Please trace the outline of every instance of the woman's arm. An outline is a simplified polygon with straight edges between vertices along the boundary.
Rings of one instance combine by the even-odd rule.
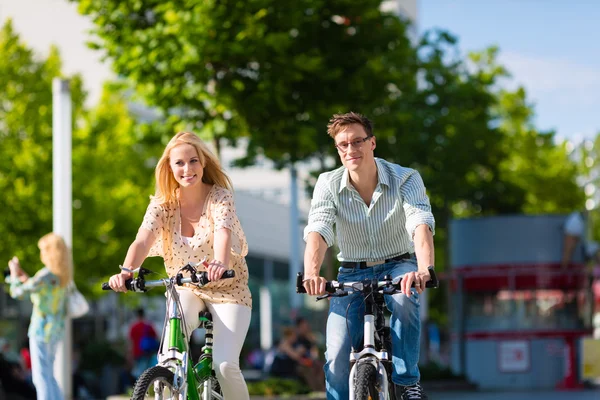
[[[122,267],[133,270],[142,265],[156,239],[155,235],[150,231],[146,229],[140,229],[133,243],[129,247]],[[133,274],[124,270],[123,270],[118,274],[114,274],[109,280],[109,285],[114,291],[121,292],[126,292],[125,281],[133,276]]]
[[[19,299],[23,298],[25,295],[36,292],[39,292],[48,282],[44,280],[43,276],[37,275],[31,278],[28,277],[27,274],[22,271],[21,270],[22,274],[18,275],[11,273],[10,286],[9,293],[12,298]]]
[[[213,281],[220,279],[225,270],[230,266],[230,261],[232,234],[231,230],[227,228],[222,228],[214,231],[214,242],[213,246],[214,260],[210,262],[207,268],[209,279]]]

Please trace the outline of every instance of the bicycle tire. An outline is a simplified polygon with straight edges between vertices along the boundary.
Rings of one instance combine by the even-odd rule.
[[[355,400],[379,400],[379,395],[376,387],[377,373],[376,367],[372,364],[367,362],[357,364],[354,386]]]
[[[154,393],[155,389],[155,383],[159,384],[159,387],[169,390],[170,395],[168,397],[162,396],[165,398],[174,398],[178,395],[173,388],[174,375],[172,371],[162,366],[155,366],[146,370],[138,379],[135,384],[131,400],[142,400],[151,398],[154,399],[154,394],[151,395],[153,397],[147,397],[149,392]]]

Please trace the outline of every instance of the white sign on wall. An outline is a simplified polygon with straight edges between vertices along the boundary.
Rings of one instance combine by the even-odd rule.
[[[510,341],[501,341],[498,345],[498,365],[500,372],[527,372],[530,368],[530,342],[526,340],[512,340]]]

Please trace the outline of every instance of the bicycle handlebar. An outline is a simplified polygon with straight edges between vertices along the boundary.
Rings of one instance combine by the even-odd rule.
[[[325,290],[328,294],[324,296],[319,296],[318,299],[334,296],[342,296],[356,290],[361,291],[362,289],[357,289],[357,284],[364,284],[365,281],[345,282],[340,282],[333,280],[331,281],[327,281],[325,285]],[[391,278],[380,281],[377,281],[377,291],[381,291],[385,294],[392,294],[403,293],[400,289],[402,279],[396,283],[393,283]],[[426,288],[439,288],[439,282],[433,267],[429,267],[428,271],[430,275],[430,280],[426,282]],[[301,272],[297,274],[296,287],[296,293],[306,293],[306,290],[303,285],[304,279],[304,274]],[[410,287],[415,287],[414,281]],[[345,294],[340,293],[341,290]],[[372,281],[367,279],[366,281]]]
[[[147,287],[152,287],[165,286],[171,279],[176,285],[180,286],[186,283],[193,283],[200,287],[205,285],[211,281],[208,278],[208,274],[205,270],[197,273],[195,277],[185,277],[180,273],[171,278],[165,278],[157,280],[146,281],[143,276],[141,277],[127,279],[125,282],[125,286],[129,291],[138,292],[145,292]],[[234,270],[226,270],[220,279],[227,279],[232,278],[236,275]],[[102,290],[112,290],[107,281],[102,284]]]

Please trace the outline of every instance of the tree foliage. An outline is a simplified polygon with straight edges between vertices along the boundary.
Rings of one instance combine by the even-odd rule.
[[[155,144],[152,140],[158,127],[138,124],[130,115],[120,87],[107,85],[99,106],[91,111],[83,109],[84,96],[81,79],[75,76],[70,78],[74,120],[72,158],[73,194],[73,252],[77,284],[85,290],[99,278],[114,272],[123,259],[128,245],[134,237],[151,193],[153,178],[153,164],[150,154],[156,154]],[[8,260],[14,253],[21,258],[24,269],[33,274],[41,265],[36,240],[52,230],[52,79],[61,75],[59,54],[54,48],[46,59],[40,59],[20,40],[9,21],[0,32],[0,146],[2,153],[0,160],[0,206],[5,212],[0,228],[0,258]]]
[[[408,85],[414,85],[412,48],[405,34],[405,25],[395,16],[379,11],[380,0],[302,0],[291,3],[272,0],[253,0],[245,2],[234,0],[185,1],[181,0],[123,2],[116,0],[77,0],[82,13],[91,17],[95,24],[95,47],[102,49],[118,73],[131,79],[149,103],[174,112],[193,126],[213,125],[222,127],[221,132],[212,132],[233,139],[246,134],[249,141],[248,154],[239,164],[251,164],[257,154],[264,154],[279,166],[314,156],[329,141],[322,134],[330,114],[355,109],[370,115],[383,115],[390,112],[392,103],[398,103],[398,94]]]
[[[21,258],[23,267],[30,272],[35,271],[40,264],[37,240],[52,229],[52,79],[60,74],[60,60],[56,49],[52,49],[46,60],[40,60],[20,40],[10,21],[0,30],[0,146],[2,153],[0,160],[0,207],[4,212],[4,217],[0,227],[0,258],[7,261],[14,253]],[[72,83],[75,115],[80,115],[82,96],[80,78],[74,77]]]

